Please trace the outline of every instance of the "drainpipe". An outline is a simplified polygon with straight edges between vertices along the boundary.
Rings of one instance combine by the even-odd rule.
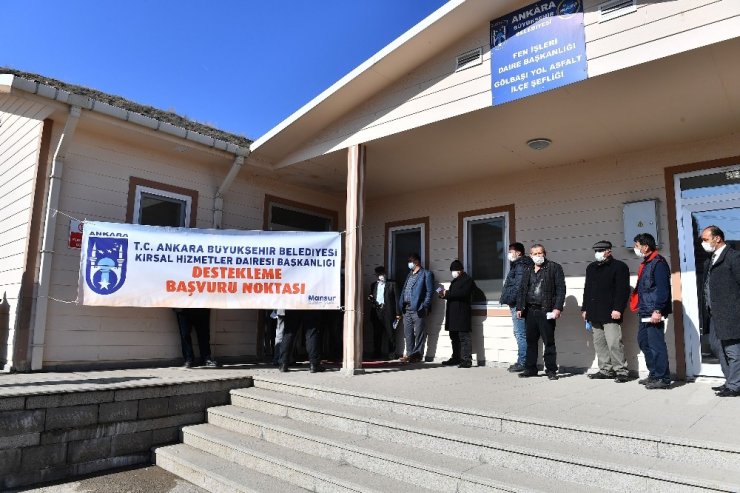
[[[234,180],[239,171],[244,164],[246,158],[251,152],[248,148],[245,156],[237,155],[232,166],[215,195],[214,202],[214,206],[213,229],[222,229],[223,215],[223,209],[224,195]]]
[[[63,164],[81,114],[81,108],[77,106],[70,106],[70,110],[61,136],[54,154],[49,179],[48,193],[46,205],[44,228],[42,234],[42,246],[40,254],[40,266],[38,287],[34,302],[35,308],[35,314],[32,332],[31,351],[31,370],[41,370],[43,363],[44,342],[47,319],[48,300],[51,278],[51,269],[56,227],[56,220],[54,214],[58,207],[60,191],[62,183]]]

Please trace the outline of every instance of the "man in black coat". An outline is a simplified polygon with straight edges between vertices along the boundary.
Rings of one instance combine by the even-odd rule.
[[[557,355],[555,341],[555,331],[556,321],[560,316],[564,305],[566,290],[563,268],[558,264],[547,259],[544,245],[536,244],[530,248],[530,256],[534,265],[527,268],[522,279],[517,305],[517,318],[525,318],[527,347],[525,370],[519,373],[519,377],[531,377],[536,376],[538,372],[536,365],[540,338],[544,344],[544,359],[546,374],[550,380],[558,380]]]
[[[464,271],[462,263],[458,260],[454,260],[451,264],[450,268],[452,279],[449,289],[439,291],[439,296],[446,300],[445,325],[445,330],[449,331],[453,353],[451,358],[441,364],[447,366],[456,365],[460,368],[470,368],[472,364],[472,350],[471,301],[475,284],[472,278]]]
[[[595,261],[587,265],[581,317],[591,325],[594,345],[597,356],[599,371],[587,376],[592,379],[613,379],[620,384],[629,381],[629,372],[624,354],[621,326],[630,291],[628,265],[612,257],[612,244],[608,241],[599,241],[593,245]]]
[[[395,282],[386,278],[385,266],[377,266],[375,270],[376,280],[371,284],[368,298],[371,305],[370,317],[373,328],[373,336],[374,356],[381,358],[387,355],[389,359],[394,359],[396,355],[396,333],[393,326],[397,315],[397,291]],[[383,342],[387,340],[388,353],[383,353]]]
[[[709,226],[703,230],[701,236],[703,249],[713,255],[705,263],[703,284],[704,290],[706,321],[704,327],[709,329],[710,345],[719,359],[726,380],[724,385],[715,388],[719,397],[731,397],[740,396],[740,311],[737,305],[740,298],[740,253],[726,244],[723,231],[718,226]]]

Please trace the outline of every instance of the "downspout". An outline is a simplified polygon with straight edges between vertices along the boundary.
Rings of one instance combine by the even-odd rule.
[[[70,106],[69,114],[53,157],[51,169],[49,176],[49,183],[45,214],[44,228],[42,232],[42,246],[40,254],[40,267],[37,292],[34,300],[35,314],[32,333],[31,350],[31,370],[40,370],[43,365],[44,342],[47,320],[48,298],[50,289],[52,261],[56,227],[55,211],[57,211],[62,181],[63,164],[81,114],[81,108],[77,106]]]
[[[218,189],[215,195],[214,202],[214,206],[213,229],[222,229],[223,217],[223,211],[224,195],[234,180],[241,168],[244,164],[251,151],[247,149],[245,156],[237,155],[231,168]]]

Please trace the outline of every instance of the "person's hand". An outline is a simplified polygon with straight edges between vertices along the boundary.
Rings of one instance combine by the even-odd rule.
[[[660,323],[662,320],[662,314],[658,311],[654,311],[651,316],[651,323],[656,324]]]
[[[560,318],[561,311],[557,309],[552,309],[553,319],[557,319]]]
[[[613,310],[611,313],[611,318],[614,320],[618,320],[620,319],[622,315],[621,312],[617,311],[618,310]]]
[[[587,313],[586,311],[582,311],[582,317],[584,321],[587,319]]]
[[[517,319],[521,319],[522,317],[522,311],[516,311],[516,315]]]
[[[396,316],[395,318],[400,320],[402,317],[401,315],[396,315]]]
[[[447,290],[442,289],[442,290],[438,292],[438,295],[440,298],[444,298],[446,294]]]

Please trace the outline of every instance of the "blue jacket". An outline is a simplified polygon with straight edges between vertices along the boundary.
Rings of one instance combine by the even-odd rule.
[[[419,278],[413,287],[410,298],[411,300],[409,310],[418,311],[420,316],[424,316],[431,308],[432,294],[434,290],[433,283],[433,274],[428,270],[421,268],[418,272]],[[412,272],[409,272],[409,275],[399,291],[398,304],[398,313],[403,313],[402,309],[404,302],[404,293],[406,285],[410,278]]]
[[[670,269],[665,258],[660,255],[656,255],[651,261],[643,261],[644,265],[642,273],[637,283],[636,289],[638,296],[638,314],[642,317],[646,317],[651,315],[656,310],[660,311],[663,316],[669,315],[672,311],[672,302],[670,278]]]
[[[502,294],[500,298],[500,304],[512,307],[516,306],[520,287],[523,275],[527,268],[533,265],[533,262],[529,256],[523,256],[510,263],[510,268],[504,283]]]

